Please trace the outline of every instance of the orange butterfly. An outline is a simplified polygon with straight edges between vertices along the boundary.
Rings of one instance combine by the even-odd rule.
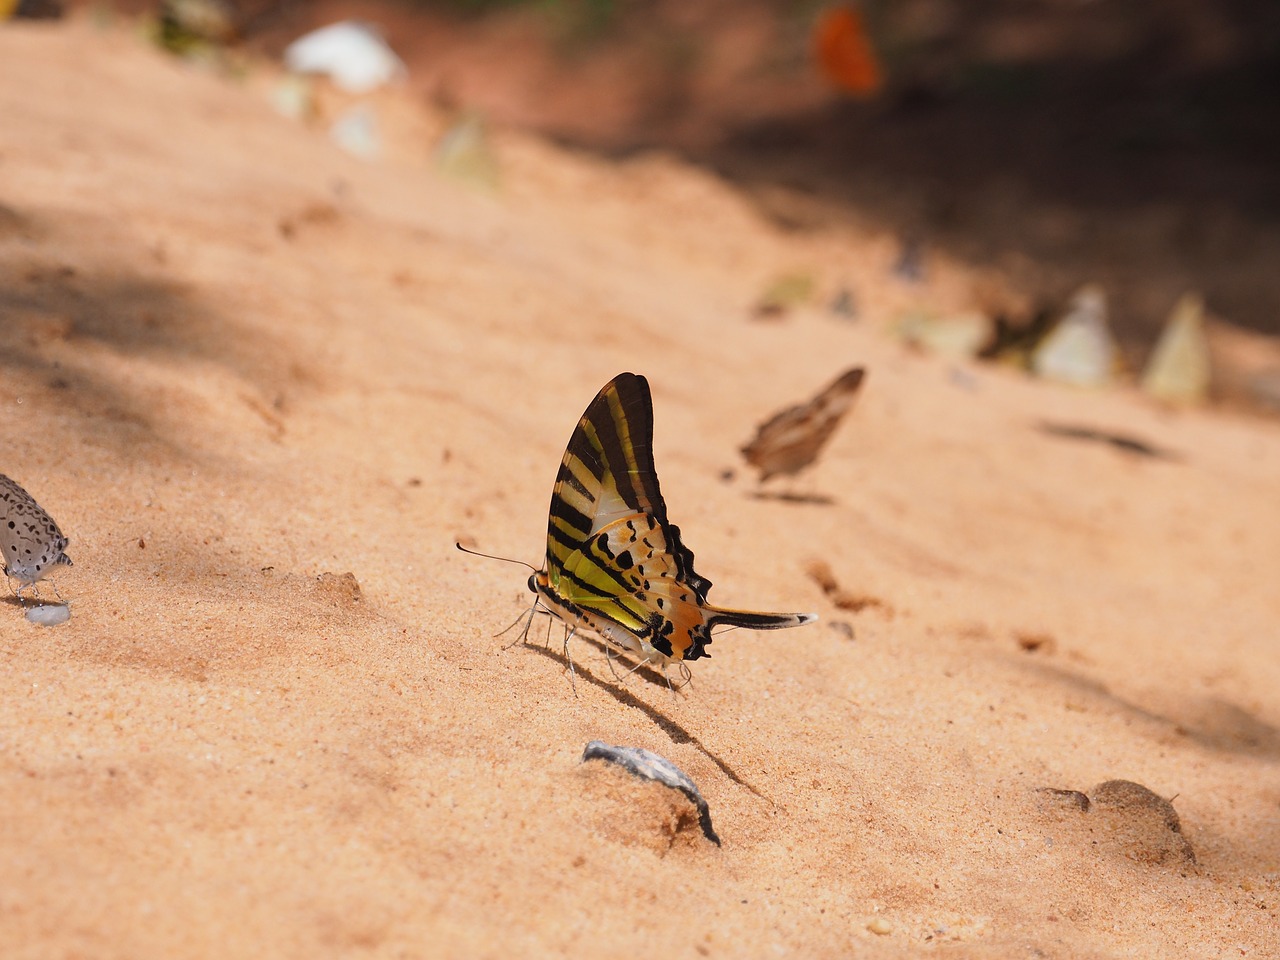
[[[826,80],[841,91],[860,97],[868,97],[878,92],[883,86],[883,72],[863,22],[860,12],[852,6],[841,5],[826,9],[818,18],[813,32],[814,54],[820,71]]]

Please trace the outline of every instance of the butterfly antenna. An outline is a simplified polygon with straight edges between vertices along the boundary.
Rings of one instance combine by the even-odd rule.
[[[519,623],[522,620],[529,614],[523,612],[504,629],[493,635],[495,638],[503,636]]]
[[[525,561],[488,554],[464,547],[460,542],[455,542],[456,548],[463,552],[474,556],[506,562],[516,563],[527,567],[536,573],[537,569]]]

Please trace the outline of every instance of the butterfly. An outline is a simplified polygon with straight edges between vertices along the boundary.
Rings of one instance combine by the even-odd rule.
[[[754,438],[740,450],[747,461],[761,471],[760,483],[780,474],[795,474],[813,462],[834,431],[840,420],[850,408],[864,378],[864,368],[854,368],[847,371],[807,403],[787,408],[760,425]]]
[[[56,523],[22,487],[5,475],[0,474],[0,551],[3,555],[4,573],[18,581],[18,593],[45,577],[58,565],[72,566],[72,561],[64,552],[69,542]]]
[[[642,376],[624,372],[606,384],[587,408],[572,435],[557,474],[550,505],[546,562],[527,582],[537,601],[569,627],[565,642],[579,628],[590,629],[611,644],[665,670],[676,663],[687,680],[687,661],[708,657],[713,628],[723,625],[773,630],[816,621],[817,614],[766,613],[718,608],[706,600],[712,582],[694,571],[694,557],[671,522],[659,486],[652,453],[653,411],[648,381]]]
[[[869,97],[879,92],[884,84],[884,73],[860,12],[854,6],[842,5],[826,9],[815,22],[812,38],[814,55],[819,71],[828,82],[837,89],[857,97]]]

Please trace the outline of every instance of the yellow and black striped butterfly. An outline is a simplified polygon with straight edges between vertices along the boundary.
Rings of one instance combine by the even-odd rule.
[[[817,614],[783,614],[721,609],[706,602],[711,582],[693,570],[693,553],[681,542],[679,528],[669,522],[652,455],[653,411],[648,381],[642,376],[624,372],[605,385],[584,413],[569,442],[558,473],[551,499],[546,564],[528,580],[540,603],[573,629],[589,628],[614,645],[635,654],[642,662],[664,667],[676,662],[687,675],[685,662],[707,656],[714,626],[726,625],[760,629],[778,629],[813,622]]]

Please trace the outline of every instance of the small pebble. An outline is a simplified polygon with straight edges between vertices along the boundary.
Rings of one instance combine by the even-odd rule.
[[[1057,818],[1078,814],[1087,818],[1087,841],[1090,850],[1121,856],[1135,862],[1184,868],[1194,867],[1197,861],[1192,846],[1183,833],[1179,817],[1171,802],[1138,783],[1125,780],[1109,780],[1096,786],[1086,794],[1076,790],[1041,787],[1038,792],[1045,803],[1046,813],[1053,809]]]
[[[845,287],[838,290],[829,307],[831,313],[845,320],[853,320],[857,318],[858,314],[857,302],[853,291]]]
[[[870,932],[879,936],[884,936],[892,933],[892,927],[885,918],[877,917],[868,923],[866,929]]]
[[[63,603],[55,603],[29,607],[25,611],[26,619],[32,623],[44,626],[54,626],[67,622],[70,617],[69,605]]]
[[[782,319],[793,309],[808,305],[813,297],[816,284],[813,277],[809,273],[798,272],[778,276],[770,282],[756,302],[752,309],[753,316],[757,319]]]
[[[923,241],[918,237],[909,235],[902,239],[899,254],[893,266],[893,274],[906,282],[916,284],[922,282],[925,276],[925,253]]]
[[[500,163],[491,141],[487,122],[480,113],[468,112],[460,116],[441,138],[434,151],[434,160],[437,170],[445,175],[485,190],[495,190],[499,185],[501,177]]]
[[[698,810],[700,826],[706,838],[720,847],[721,841],[713,828],[708,805],[696,785],[685,773],[664,757],[642,748],[609,745],[601,741],[592,741],[587,744],[582,757],[582,761],[597,759],[621,766],[635,776],[656,781],[685,795]]]
[[[329,133],[330,139],[345,151],[361,159],[370,160],[379,158],[382,153],[382,141],[377,113],[371,104],[361,103],[349,109],[338,117],[331,127]]]

